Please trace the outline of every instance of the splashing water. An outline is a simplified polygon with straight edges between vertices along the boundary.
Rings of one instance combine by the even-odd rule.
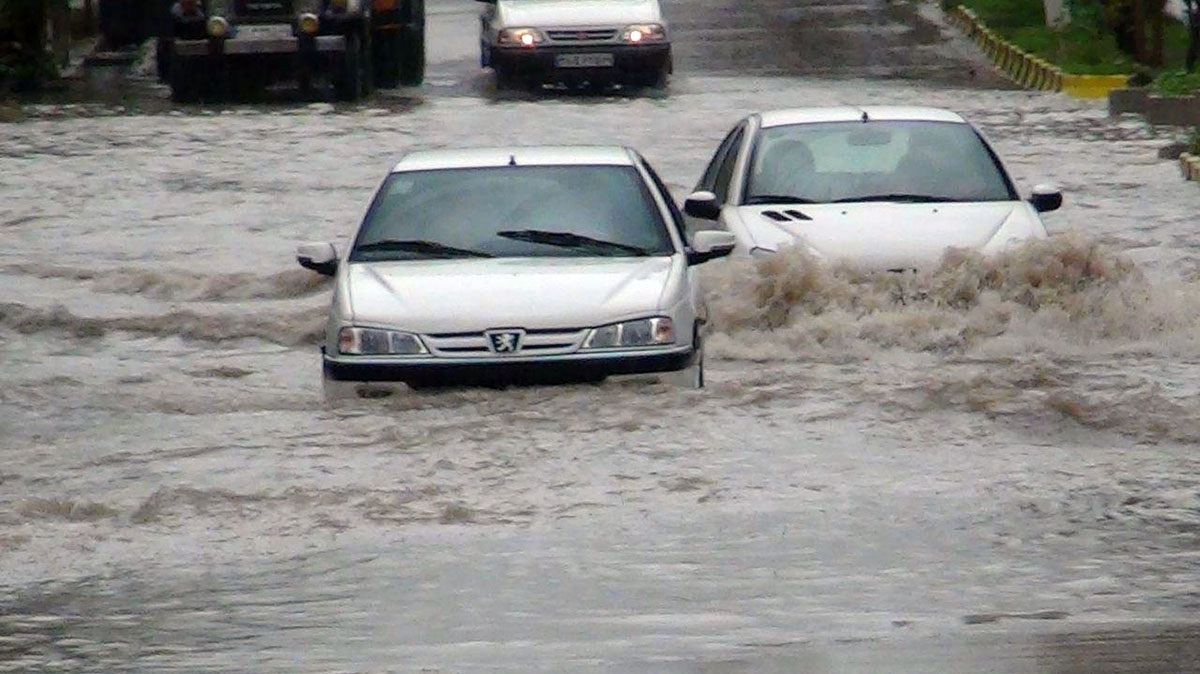
[[[715,334],[712,343],[719,355],[737,359],[762,360],[786,359],[799,355],[864,355],[880,347],[964,354],[1004,338],[1018,337],[1026,348],[1084,347],[1101,342],[1126,343],[1148,340],[1193,344],[1197,342],[1196,297],[1192,282],[1153,284],[1132,262],[1085,235],[1071,233],[1027,243],[991,258],[963,250],[948,250],[938,268],[916,273],[864,272],[847,265],[827,265],[800,249],[786,249],[770,257],[732,260],[705,271]]]

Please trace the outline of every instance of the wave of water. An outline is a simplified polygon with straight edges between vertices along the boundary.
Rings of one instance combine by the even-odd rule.
[[[883,347],[951,354],[970,353],[1007,336],[1020,335],[1021,347],[1068,353],[1100,343],[1130,344],[1153,340],[1159,349],[1168,346],[1193,349],[1200,343],[1200,285],[1188,282],[1152,282],[1126,257],[1096,240],[1075,232],[1025,244],[992,258],[961,250],[948,251],[938,268],[920,273],[862,272],[846,265],[828,266],[797,248],[764,258],[736,260],[706,270],[711,302],[714,352],[725,357],[753,360],[793,359],[799,356],[864,355]]]

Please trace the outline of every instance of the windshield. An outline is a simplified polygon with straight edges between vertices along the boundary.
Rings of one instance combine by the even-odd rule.
[[[592,256],[618,257],[671,254],[674,248],[661,212],[637,170],[633,166],[598,165],[563,165],[559,166],[515,166],[430,170],[395,173],[388,177],[367,214],[350,257],[352,261],[423,259],[434,257],[569,257]]]
[[[962,123],[907,121],[858,121],[790,125],[763,129],[754,149],[743,203],[820,203],[866,201],[1005,201],[1017,198],[998,162],[972,127]]]

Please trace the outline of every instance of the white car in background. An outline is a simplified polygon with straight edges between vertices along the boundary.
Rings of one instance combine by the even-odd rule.
[[[1017,242],[1048,236],[1040,214],[1060,208],[1063,194],[1054,186],[1036,185],[1029,199],[1022,199],[1000,159],[981,133],[958,114],[939,108],[874,106],[794,108],[751,114],[737,123],[719,146],[685,207],[693,229],[715,225],[736,235],[740,253],[769,254],[784,246],[798,246],[817,258],[871,269],[906,270],[936,266],[948,248],[965,248],[992,255]]]
[[[481,66],[493,68],[499,87],[540,84],[617,84],[654,87],[663,87],[673,69],[668,27],[659,0],[478,0],[486,4],[481,16]]]
[[[735,242],[728,232],[707,231],[685,240],[683,216],[651,166],[634,150],[621,147],[525,147],[426,151],[404,156],[381,184],[349,247],[340,254],[331,242],[301,245],[296,256],[302,266],[335,278],[322,352],[326,396],[331,399],[393,393],[397,388],[599,381],[614,375],[666,374],[688,386],[703,387],[702,327],[707,315],[695,274],[697,265],[731,253]]]

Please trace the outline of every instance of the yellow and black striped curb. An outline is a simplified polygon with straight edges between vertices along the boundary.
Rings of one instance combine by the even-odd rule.
[[[949,11],[947,15],[951,23],[965,32],[994,64],[1015,83],[1027,89],[1050,91],[1059,91],[1081,98],[1105,98],[1111,90],[1127,86],[1128,75],[1077,75],[1064,72],[1056,66],[1013,45],[1000,37],[980,21],[973,11],[962,5],[958,5]]]
[[[1181,173],[1186,180],[1193,181],[1200,181],[1200,155],[1196,155],[1188,153],[1182,153],[1179,159]]]

